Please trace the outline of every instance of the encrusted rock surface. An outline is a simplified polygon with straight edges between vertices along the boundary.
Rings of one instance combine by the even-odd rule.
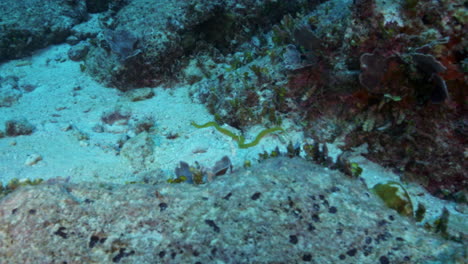
[[[299,159],[278,158],[265,161],[253,168],[218,177],[213,183],[197,186],[188,184],[126,185],[51,183],[21,189],[0,200],[0,258],[4,264],[11,263],[364,263],[462,263],[464,246],[433,235],[387,208],[361,184],[338,173]]]
[[[35,0],[26,0],[22,1],[12,0],[2,0],[0,3],[0,61],[19,58],[30,55],[30,53],[38,49],[47,47],[52,44],[62,43],[70,33],[71,28],[82,21],[86,18],[86,7],[84,1],[74,1],[52,0],[47,1]]]
[[[156,1],[134,0],[118,11],[110,21],[108,28],[93,41],[96,45],[91,50],[85,63],[88,71],[92,75],[98,80],[110,86],[116,87],[122,90],[127,90],[137,87],[152,86],[162,83],[180,69],[181,60],[184,55],[194,54],[209,47],[221,50],[229,50],[248,40],[253,34],[278,22],[284,14],[297,12],[300,7],[308,5],[305,0],[283,1],[252,0],[236,1],[231,0],[183,1],[162,0]]]

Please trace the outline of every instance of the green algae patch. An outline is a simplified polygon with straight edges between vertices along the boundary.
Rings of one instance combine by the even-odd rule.
[[[32,180],[28,179],[25,179],[21,180],[16,178],[11,180],[5,185],[0,184],[0,198],[1,198],[21,187],[23,186],[34,185],[38,185],[42,183],[44,179],[36,179]]]
[[[418,205],[417,209],[415,213],[415,218],[416,222],[420,222],[424,219],[426,211],[426,207],[422,203],[418,203]]]
[[[387,182],[387,183],[375,185],[371,190],[380,197],[388,207],[393,209],[399,213],[400,215],[409,216],[409,217],[413,216],[413,208],[410,197],[407,192],[400,183],[394,182]]]
[[[357,178],[361,176],[359,175],[361,175],[363,171],[362,167],[360,167],[358,163],[352,162],[350,164],[350,172],[352,177]]]
[[[183,176],[179,176],[181,177],[178,177],[174,179],[168,179],[167,182],[170,183],[182,183],[187,181],[188,180],[187,177]]]
[[[208,122],[202,125],[196,124],[193,120],[190,124],[197,128],[202,128],[213,127],[220,132],[230,137],[235,141],[236,141],[239,147],[243,149],[251,147],[257,145],[263,137],[271,133],[278,131],[285,131],[280,127],[275,127],[267,129],[262,130],[256,137],[253,141],[249,143],[245,143],[245,139],[242,135],[237,135],[229,130],[221,127],[215,122]]]

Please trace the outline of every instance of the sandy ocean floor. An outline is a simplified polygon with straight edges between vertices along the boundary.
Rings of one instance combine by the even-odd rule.
[[[285,152],[288,142],[303,143],[308,141],[300,130],[287,120],[282,125],[285,132],[265,136],[258,145],[247,149],[238,148],[236,142],[212,128],[198,129],[189,124],[193,120],[200,124],[214,120],[202,104],[194,103],[189,96],[189,87],[181,85],[168,89],[161,87],[152,88],[155,94],[152,98],[132,103],[121,91],[103,86],[81,71],[79,63],[69,60],[67,56],[69,45],[63,44],[39,51],[30,58],[8,62],[0,65],[0,76],[5,77],[11,75],[19,77],[19,86],[26,85],[36,87],[33,91],[24,93],[17,103],[7,108],[0,108],[0,126],[10,119],[25,118],[36,127],[35,133],[25,136],[0,138],[0,182],[6,183],[13,179],[49,179],[59,177],[75,182],[99,182],[124,183],[138,180],[136,176],[139,171],[132,167],[127,159],[120,155],[117,149],[119,140],[127,136],[132,136],[127,125],[119,122],[111,126],[107,126],[104,132],[96,132],[95,126],[103,125],[101,118],[103,114],[117,108],[131,113],[131,120],[141,120],[149,117],[155,121],[155,132],[152,136],[155,146],[150,165],[145,169],[150,170],[161,169],[165,175],[174,176],[174,170],[182,160],[190,164],[197,162],[206,167],[211,167],[225,155],[229,157],[235,169],[242,167],[246,159],[256,164],[259,153],[270,152],[278,146],[280,150]],[[431,205],[426,214],[428,220],[438,218],[444,206],[457,215],[456,204],[434,198],[423,189],[415,184],[405,186],[415,205],[419,202]],[[365,159],[357,153],[351,160],[358,163],[364,170],[361,176],[365,184],[370,188],[380,182],[399,181],[399,176]],[[250,142],[263,128],[256,125],[245,134],[246,142]],[[329,145],[330,155],[335,158],[340,152],[336,146]],[[27,164],[32,156],[39,156],[41,160]],[[174,140],[167,137],[175,134],[179,135]]]
[[[193,103],[188,94],[188,87],[180,86],[167,89],[163,87],[153,87],[155,96],[144,101],[132,102],[118,90],[105,87],[80,71],[80,64],[67,59],[68,44],[63,44],[40,51],[30,58],[0,64],[0,72],[3,77],[11,75],[19,77],[19,85],[32,85],[36,87],[32,92],[24,93],[17,103],[8,108],[0,108],[0,125],[11,119],[25,118],[37,128],[32,135],[4,138],[0,140],[0,180],[5,183],[14,178],[27,179],[63,177],[73,181],[102,181],[120,183],[131,181],[135,171],[124,157],[119,156],[116,150],[117,141],[129,134],[128,125],[117,123],[107,127],[106,132],[97,133],[93,127],[104,124],[101,120],[103,113],[111,111],[117,107],[131,113],[132,119],[139,120],[149,117],[154,119],[156,132],[154,138],[156,146],[154,150],[152,169],[160,168],[170,174],[181,160],[190,163],[197,161],[206,166],[211,166],[224,155],[228,155],[234,166],[242,166],[245,160],[255,160],[260,152],[273,150],[277,145],[283,150],[289,141],[296,142],[302,141],[302,132],[286,127],[286,132],[279,135],[270,135],[262,139],[259,145],[248,149],[238,149],[235,141],[211,128],[197,129],[190,124],[191,120],[202,123],[214,120],[203,105]],[[246,143],[254,138],[263,127],[254,127],[246,134]],[[39,155],[43,159],[32,165],[25,164],[31,155]],[[169,134],[179,134],[177,139],[166,139]],[[81,134],[87,135],[90,139],[82,140]]]

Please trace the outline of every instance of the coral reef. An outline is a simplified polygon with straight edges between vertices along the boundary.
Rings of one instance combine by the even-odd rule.
[[[463,1],[437,3],[433,1],[408,1],[398,2],[378,1],[349,1],[335,0],[319,4],[298,14],[287,14],[266,33],[257,35],[233,53],[223,57],[217,54],[228,66],[228,72],[220,73],[216,68],[211,71],[216,76],[194,83],[192,90],[194,99],[206,104],[218,123],[226,123],[241,130],[254,124],[281,124],[281,119],[290,118],[305,129],[307,136],[319,142],[339,141],[344,152],[368,142],[369,152],[366,157],[385,166],[389,166],[405,180],[418,182],[433,194],[446,199],[453,199],[466,191],[468,184],[464,170],[466,166],[466,88],[466,37],[463,33]]]

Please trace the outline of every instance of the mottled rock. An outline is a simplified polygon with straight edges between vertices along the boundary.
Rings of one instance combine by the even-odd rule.
[[[33,91],[39,86],[36,84],[27,83],[23,83],[20,85],[20,89],[25,92],[28,93]]]
[[[463,263],[464,245],[442,239],[387,208],[358,181],[350,179],[336,171],[332,171],[299,159],[279,158],[267,160],[257,166],[222,177],[211,183],[197,186],[189,184],[125,185],[52,183],[21,188],[0,200],[0,258],[3,263],[151,263],[302,263],[308,261],[315,263]],[[330,214],[330,208],[337,208],[336,212]]]
[[[133,0],[116,13],[111,29],[105,31],[96,38],[97,45],[92,48],[89,57],[86,61],[88,72],[100,81],[110,86],[116,87],[121,90],[127,90],[138,87],[153,86],[166,80],[180,70],[180,66],[182,57],[193,52],[201,42],[205,46],[227,51],[232,50],[241,43],[248,40],[256,32],[262,31],[262,27],[270,27],[272,23],[278,22],[284,14],[297,12],[300,7],[306,5],[306,0],[280,1],[261,0],[257,1],[249,0],[241,2],[231,0],[225,1],[214,0],[204,1],[182,1],[162,0],[155,2],[143,0]],[[121,52],[120,46],[125,46],[125,52]]]
[[[10,107],[18,101],[18,100],[22,95],[22,93],[18,90],[10,90],[4,89],[6,90],[1,89],[3,90],[0,90],[0,107]]]
[[[103,18],[99,15],[90,15],[88,20],[75,26],[71,29],[71,34],[73,34],[69,37],[75,37],[79,40],[83,40],[95,38],[103,29],[103,27],[100,21]]]
[[[6,121],[5,124],[5,134],[8,136],[12,136],[27,135],[32,134],[35,128],[36,127],[28,122],[25,118],[20,118],[22,119],[10,120]]]
[[[114,108],[114,109],[104,112],[101,117],[101,121],[105,124],[111,125],[118,124],[122,125],[126,125],[131,116],[131,112],[127,110],[123,109],[119,107]]]
[[[0,61],[11,59],[16,59],[30,55],[35,50],[46,47],[51,44],[62,43],[70,33],[71,28],[86,18],[86,9],[84,1],[72,1],[52,0],[47,1],[33,0],[18,1],[16,0],[2,0],[0,3],[0,16],[2,19],[0,23],[2,29],[0,31]]]
[[[146,166],[146,162],[150,162],[150,158],[153,153],[154,142],[148,133],[145,131],[127,141],[123,146],[121,151],[121,155],[129,160],[132,167],[138,170],[144,169]]]
[[[80,39],[76,36],[72,35],[72,36],[67,37],[66,42],[67,44],[72,45],[77,45],[80,41]]]
[[[27,166],[32,166],[36,164],[43,159],[41,155],[34,153],[35,154],[28,155],[28,157],[26,159],[24,164]]]
[[[153,89],[149,88],[140,88],[142,89],[137,89],[128,91],[124,94],[129,100],[133,102],[140,101],[151,98],[154,96],[154,92]]]
[[[89,46],[89,44],[85,42],[81,42],[81,43],[71,47],[67,53],[69,58],[74,61],[80,61],[84,59],[89,51],[90,44]]]
[[[0,107],[9,107],[16,103],[22,95],[22,93],[18,87],[18,84],[19,78],[15,76],[7,76],[5,77],[0,77]]]

